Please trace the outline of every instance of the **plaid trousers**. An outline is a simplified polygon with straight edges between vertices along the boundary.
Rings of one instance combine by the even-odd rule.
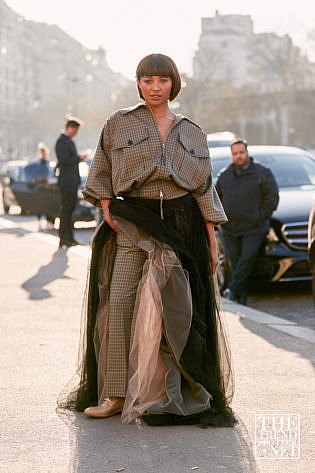
[[[116,255],[113,268],[110,290],[109,306],[108,335],[108,343],[106,377],[106,396],[110,396],[125,397],[127,389],[128,371],[131,327],[136,294],[139,282],[142,276],[142,271],[144,263],[147,258],[147,253],[134,244],[121,230],[117,235],[117,244]]]

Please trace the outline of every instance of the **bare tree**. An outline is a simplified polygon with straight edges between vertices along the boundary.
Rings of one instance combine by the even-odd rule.
[[[312,83],[312,71],[310,63],[298,47],[294,46],[291,39],[288,35],[281,37],[272,33],[263,33],[256,36],[251,46],[251,50],[250,54],[252,62],[252,73],[257,82],[257,90],[258,94],[269,93],[275,94],[276,101],[273,106],[277,105],[277,110],[280,132],[280,140],[282,144],[288,144],[289,140],[290,122],[290,106],[296,91],[308,88]]]
[[[250,56],[252,61],[252,73],[260,82],[261,87],[265,86],[270,91],[284,91],[290,89],[305,89],[308,85],[312,76],[311,66],[306,56],[302,53],[301,49],[293,45],[291,38],[287,35],[281,37],[272,33],[257,34],[251,46]]]

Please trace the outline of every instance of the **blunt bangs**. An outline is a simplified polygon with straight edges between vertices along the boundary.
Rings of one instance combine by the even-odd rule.
[[[137,67],[136,76],[138,80],[142,77],[147,76],[153,76],[170,77],[172,81],[172,88],[170,96],[170,100],[173,100],[178,94],[181,88],[181,81],[179,73],[176,65],[173,60],[169,57],[165,55],[161,54],[150,54],[142,59],[139,63]],[[143,99],[140,89],[139,91],[140,97]]]

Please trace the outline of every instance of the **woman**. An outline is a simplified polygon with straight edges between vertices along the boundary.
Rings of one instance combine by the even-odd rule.
[[[80,383],[63,405],[78,410],[91,417],[105,418],[122,412],[122,422],[130,422],[140,416],[150,424],[197,423],[213,425],[233,425],[235,419],[228,405],[232,397],[232,381],[229,351],[216,303],[213,278],[218,262],[214,226],[227,220],[211,180],[211,166],[206,137],[198,126],[183,116],[174,114],[168,105],[180,92],[181,82],[177,67],[171,58],[161,54],[151,54],[141,60],[137,68],[137,87],[143,103],[127,109],[120,110],[111,115],[104,126],[84,191],[85,199],[103,209],[105,222],[98,228],[92,243],[92,257],[81,346]]]

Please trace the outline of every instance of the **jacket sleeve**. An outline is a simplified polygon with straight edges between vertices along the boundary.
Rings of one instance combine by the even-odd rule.
[[[55,150],[58,161],[59,166],[63,168],[71,167],[78,163],[80,160],[79,156],[75,153],[74,154],[72,148],[71,150],[71,145],[65,141],[60,139],[56,142]]]
[[[262,183],[262,203],[260,211],[260,218],[261,222],[271,218],[272,212],[276,209],[278,205],[279,199],[278,187],[275,179],[270,169],[266,168],[264,176]]]
[[[97,207],[101,207],[100,200],[106,199],[114,197],[112,186],[112,177],[111,154],[111,142],[108,121],[104,127],[100,136],[98,144],[90,169],[86,184],[83,190],[83,195],[85,199]]]
[[[213,184],[211,174],[207,181],[201,188],[197,189],[193,194],[197,202],[202,213],[203,217],[205,221],[209,221],[217,225],[224,223],[228,221],[216,189]]]

